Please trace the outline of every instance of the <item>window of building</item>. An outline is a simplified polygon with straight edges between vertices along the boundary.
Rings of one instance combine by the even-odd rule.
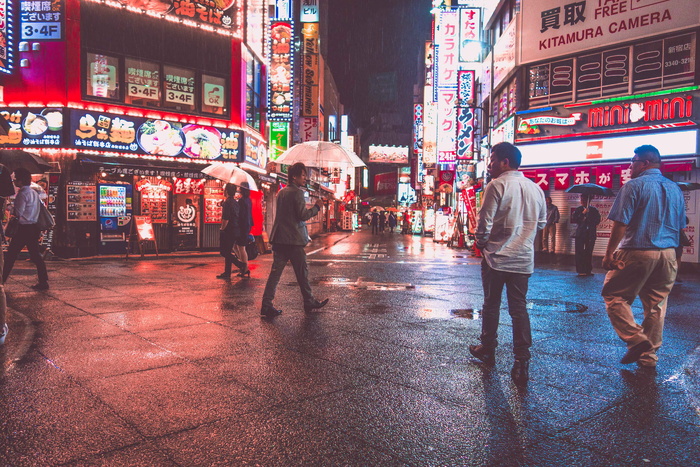
[[[196,71],[187,69],[165,65],[163,68],[164,98],[163,107],[181,111],[193,112],[196,108],[195,91],[196,90],[195,81]]]
[[[125,58],[126,83],[127,91],[126,90],[125,103],[150,107],[156,107],[161,105],[160,99],[161,93],[160,82],[160,66],[156,63],[149,62],[137,59]]]
[[[85,94],[92,97],[120,100],[120,88],[119,84],[120,70],[118,58],[100,54],[88,53],[86,57],[87,71],[85,86]]]
[[[247,125],[256,130],[261,132],[261,124],[262,120],[261,111],[261,64],[251,54],[247,54],[246,75],[246,121]]]
[[[202,83],[202,97],[201,104],[202,112],[207,113],[221,115],[227,114],[228,110],[227,105],[228,99],[226,89],[227,91],[225,78],[216,77],[209,75],[203,74],[201,79]]]

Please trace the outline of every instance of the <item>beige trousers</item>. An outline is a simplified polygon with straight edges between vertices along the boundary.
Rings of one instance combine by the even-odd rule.
[[[554,253],[556,248],[556,239],[557,225],[558,224],[554,223],[550,225],[546,225],[542,233],[542,251],[548,251]],[[551,245],[549,241],[551,237]]]
[[[624,262],[624,268],[620,270],[612,270],[607,273],[601,295],[605,301],[608,315],[612,325],[620,338],[627,343],[628,348],[647,340],[651,341],[652,349],[641,356],[639,363],[643,365],[654,366],[658,360],[656,352],[661,345],[663,328],[667,305],[667,298],[674,284],[677,272],[675,249],[671,248],[660,250],[639,250],[629,249],[616,251],[613,258]],[[634,319],[631,306],[638,295],[643,306],[644,318],[640,326]]]

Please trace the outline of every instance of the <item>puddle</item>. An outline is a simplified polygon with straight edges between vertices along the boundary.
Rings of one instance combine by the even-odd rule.
[[[527,308],[530,310],[536,309],[538,311],[554,312],[577,313],[582,313],[588,310],[588,306],[578,303],[565,301],[561,301],[542,299],[532,299],[527,301]]]
[[[469,308],[465,309],[456,309],[450,310],[450,314],[456,317],[465,319],[476,320],[481,319],[481,315],[480,310],[476,310]]]

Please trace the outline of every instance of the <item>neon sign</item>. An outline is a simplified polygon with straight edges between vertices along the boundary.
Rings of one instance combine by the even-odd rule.
[[[11,74],[14,67],[14,29],[13,12],[14,6],[12,0],[0,0],[0,72]]]
[[[593,128],[627,124],[641,121],[648,122],[686,118],[691,118],[693,114],[693,96],[689,95],[684,97],[650,99],[643,102],[618,104],[609,106],[590,108],[588,115],[588,127]]]
[[[294,67],[292,49],[293,25],[291,21],[280,21],[271,23],[270,51],[271,49],[269,83],[269,102],[270,112],[268,116],[269,120],[276,120],[291,121],[293,113],[293,71]]]

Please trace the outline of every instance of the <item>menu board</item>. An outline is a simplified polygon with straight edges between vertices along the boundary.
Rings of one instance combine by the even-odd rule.
[[[93,221],[97,220],[97,208],[96,185],[89,182],[72,181],[67,183],[66,187],[67,199],[67,221]]]
[[[149,216],[145,215],[146,216],[134,216],[135,226],[138,236],[139,240],[148,241],[155,241],[155,235],[152,224],[152,220]]]
[[[8,121],[10,128],[6,135],[0,135],[0,147],[5,146],[16,147],[20,146],[31,147],[42,147],[61,146],[62,142],[63,118],[63,110],[56,108],[15,108],[0,110],[0,115]]]
[[[148,215],[153,223],[167,223],[168,219],[168,190],[158,185],[151,185],[153,186],[144,187],[141,191],[141,208],[140,212],[144,215]]]
[[[209,224],[220,224],[222,220],[222,205],[225,199],[223,187],[205,187],[204,208],[204,223]]]
[[[82,110],[71,110],[70,118],[71,136],[71,146],[79,149],[85,148],[108,151],[117,151],[138,154],[177,157],[186,157],[196,159],[238,161],[243,161],[244,148],[242,144],[243,132],[239,130],[222,129],[194,124],[183,125],[179,123],[162,120]]]

